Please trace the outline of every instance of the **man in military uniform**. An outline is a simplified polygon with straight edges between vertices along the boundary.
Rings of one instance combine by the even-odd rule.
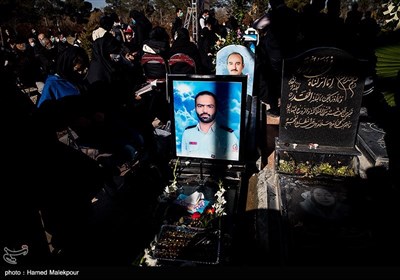
[[[235,160],[239,160],[239,141],[231,128],[221,126],[216,123],[217,103],[216,95],[208,91],[202,91],[197,94],[195,98],[195,108],[199,120],[198,124],[187,127],[184,131],[182,137],[182,147],[181,145],[182,156],[186,156],[204,158],[220,159]]]

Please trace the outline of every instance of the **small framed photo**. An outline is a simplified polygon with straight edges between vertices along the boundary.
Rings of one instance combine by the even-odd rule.
[[[248,48],[244,46],[240,45],[229,45],[224,47],[217,52],[216,61],[216,75],[243,75],[247,76],[247,95],[253,96],[254,68],[255,70],[255,54]],[[241,67],[236,68],[231,66],[239,62],[241,60]]]

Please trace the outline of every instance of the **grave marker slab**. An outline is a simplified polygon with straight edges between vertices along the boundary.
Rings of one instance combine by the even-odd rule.
[[[279,134],[276,144],[278,167],[282,159],[293,161],[295,165],[307,163],[308,167],[300,166],[300,173],[312,171],[317,172],[324,171],[329,175],[350,176],[354,175],[351,169],[358,169],[352,157],[360,153],[355,148],[356,138],[364,84],[362,63],[346,52],[336,48],[328,48],[323,47],[309,50],[298,56],[284,61]],[[321,170],[316,170],[316,164],[321,165],[317,167]],[[297,166],[293,169],[299,171]]]
[[[295,58],[286,60],[284,63],[281,108],[280,133],[279,139],[283,142],[303,144],[316,143],[322,146],[340,147],[354,149],[364,82],[360,75],[361,71],[358,61],[347,53],[341,50],[332,48],[317,48],[306,52]]]
[[[374,123],[370,122],[360,122],[357,138],[357,146],[363,153],[368,159],[371,162],[376,166],[384,165],[387,169],[389,164],[389,159],[387,154],[385,141],[384,139],[385,135],[385,131],[378,126]]]

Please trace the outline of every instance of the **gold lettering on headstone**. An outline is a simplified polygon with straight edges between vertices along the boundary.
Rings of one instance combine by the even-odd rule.
[[[355,113],[353,108],[345,105],[355,96],[355,90],[357,86],[358,77],[344,74],[337,70],[333,71],[333,66],[335,62],[335,57],[330,55],[319,57],[312,55],[305,58],[302,64],[288,81],[288,101],[285,108],[286,112],[286,120],[285,127],[291,126],[297,128],[309,129],[325,127],[338,130],[352,128],[352,117]]]

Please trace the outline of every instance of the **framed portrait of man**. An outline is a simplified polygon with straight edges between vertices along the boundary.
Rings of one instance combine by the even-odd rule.
[[[254,76],[255,58],[255,54],[248,48],[244,46],[240,45],[228,45],[221,49],[217,52],[216,61],[216,75],[244,75],[248,78],[247,85],[247,94],[252,97],[253,93],[253,84]]]
[[[173,138],[173,152],[176,157],[199,159],[213,161],[243,162],[245,122],[247,77],[240,75],[191,75],[169,74],[167,77],[167,83],[168,95],[171,105],[171,131]]]

